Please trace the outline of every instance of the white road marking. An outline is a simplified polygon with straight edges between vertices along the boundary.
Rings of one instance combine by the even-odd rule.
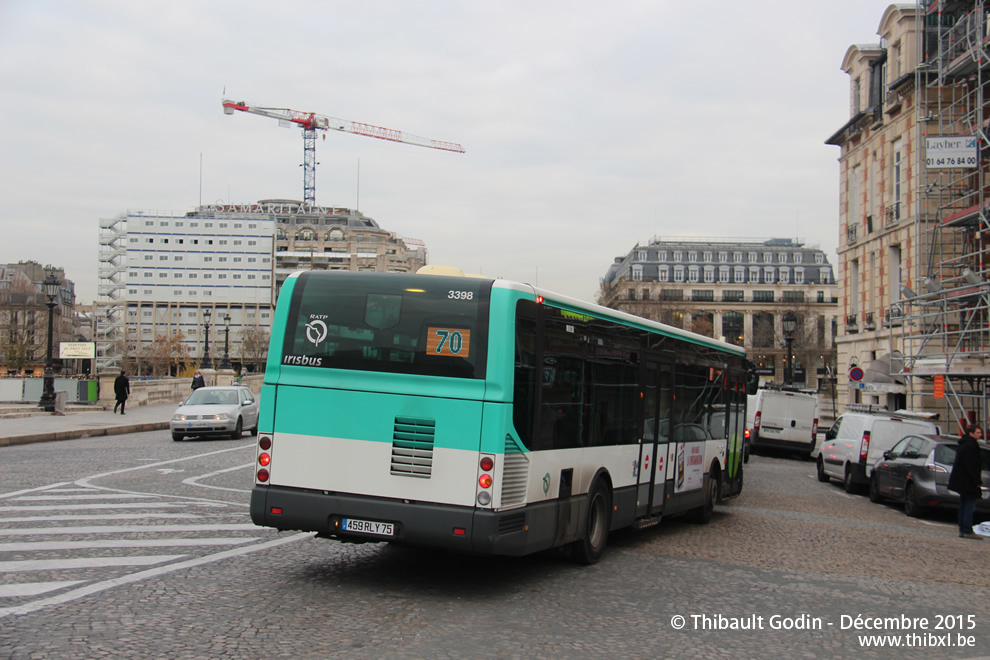
[[[100,504],[60,505],[28,505],[22,506],[0,507],[0,512],[31,511],[60,511],[106,509],[136,509],[159,508],[179,508],[189,506],[185,503],[106,503]],[[217,504],[211,503],[203,503],[199,506],[218,506]]]
[[[120,469],[86,477],[75,482],[75,485],[98,488],[100,487],[91,486],[89,482],[92,480],[108,476],[120,474],[133,471],[151,468],[198,459],[203,457],[216,455],[229,452],[255,448],[255,443],[251,444],[194,455],[181,458],[162,461],[141,466]]]
[[[45,495],[16,497],[14,501],[51,501],[74,500],[72,501],[85,500],[116,499],[127,498],[154,498],[154,495],[142,494],[116,493],[107,493],[103,493],[86,495],[59,495],[49,496]]]
[[[51,484],[51,485],[21,490],[3,494],[0,494],[0,499],[12,497],[28,493],[46,490],[63,486],[70,485],[69,482],[60,482],[62,483]]]
[[[60,589],[77,585],[85,581],[78,580],[74,581],[59,581],[35,583],[24,583],[8,585],[0,585],[0,598],[34,596],[46,593]]]
[[[150,555],[148,556],[116,557],[93,557],[35,560],[24,560],[8,561],[0,563],[0,573],[51,570],[64,570],[86,568],[100,568],[114,566],[145,566],[163,563],[186,557],[186,555]]]
[[[9,523],[40,522],[49,521],[118,520],[168,519],[201,519],[205,516],[192,514],[174,513],[143,513],[137,514],[95,515],[63,515],[41,516],[9,517],[0,517],[0,524]]]
[[[138,525],[114,526],[47,527],[27,528],[0,530],[0,536],[16,536],[64,534],[95,534],[184,532],[205,531],[235,531],[258,530],[258,526],[248,523],[243,524],[193,525]]]
[[[183,480],[183,484],[187,485],[213,489],[245,493],[249,493],[252,491],[245,489],[238,489],[201,484],[197,480],[213,477],[220,474],[254,467],[254,462],[243,465],[232,467],[193,477]]]
[[[163,547],[181,547],[237,545],[256,541],[260,539],[253,537],[236,538],[232,537],[211,537],[209,538],[187,538],[145,539],[126,540],[122,539],[112,540],[58,541],[41,541],[0,543],[0,552],[23,552],[92,549],[125,549]]]
[[[66,603],[118,586],[140,581],[172,572],[219,561],[232,557],[239,556],[310,538],[311,534],[302,533],[259,544],[237,548],[205,556],[150,569],[108,580],[88,585],[54,596],[22,605],[0,609],[0,618],[12,615],[23,615],[52,606]]]

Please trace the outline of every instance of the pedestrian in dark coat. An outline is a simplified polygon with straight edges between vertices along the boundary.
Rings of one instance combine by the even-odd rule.
[[[124,416],[126,401],[130,393],[129,381],[123,369],[120,374],[115,380],[114,385],[114,390],[116,400],[113,413],[114,411],[115,415],[119,406],[120,412]]]
[[[982,460],[979,442],[983,437],[983,432],[978,424],[970,424],[959,442],[948,484],[948,489],[959,494],[960,500],[958,510],[959,537],[982,540],[982,537],[973,532],[973,519],[976,501],[982,497]]]
[[[192,381],[191,388],[194,391],[200,388],[205,386],[205,380],[200,371],[198,369],[194,374]]]

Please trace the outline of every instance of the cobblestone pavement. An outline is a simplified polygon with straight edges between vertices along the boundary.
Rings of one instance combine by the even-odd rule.
[[[605,558],[595,566],[581,567],[554,553],[520,559],[474,557],[378,544],[352,545],[265,530],[221,527],[244,522],[253,451],[250,440],[172,443],[166,431],[0,449],[0,510],[0,527],[0,586],[61,581],[76,583],[38,595],[0,596],[0,608],[14,608],[49,598],[64,598],[22,613],[0,614],[0,658],[563,658],[748,658],[757,656],[863,658],[970,658],[990,655],[990,592],[987,571],[990,543],[958,539],[951,515],[917,521],[892,505],[878,505],[815,479],[813,464],[782,457],[753,457],[747,467],[743,496],[720,505],[708,526],[670,520],[647,532],[613,532]],[[6,544],[31,542],[163,539],[228,539],[222,546],[11,549]],[[132,510],[203,517],[145,519],[144,525],[196,525],[196,530],[129,533],[132,519],[12,521],[15,517],[126,514],[122,504],[140,505]],[[148,566],[39,564],[31,571],[12,562],[155,556]],[[66,497],[71,506],[104,502],[117,505],[105,510],[32,511],[20,507],[53,505],[53,501],[21,497]],[[858,637],[880,633],[911,646],[898,649],[866,647]],[[16,529],[82,527],[117,526],[117,532],[103,534],[77,529],[57,534],[36,530],[21,538]],[[880,617],[881,630],[855,630],[854,625]],[[65,595],[90,585],[106,587],[68,600]],[[891,629],[923,618],[927,628]],[[116,495],[106,500],[81,500],[87,495]]]

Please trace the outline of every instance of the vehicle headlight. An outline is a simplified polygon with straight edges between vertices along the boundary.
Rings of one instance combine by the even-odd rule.
[[[185,415],[177,414],[176,414],[172,416],[172,421],[185,421]]]
[[[229,413],[221,413],[216,415],[216,419],[220,421],[227,421],[231,419],[231,417]]]

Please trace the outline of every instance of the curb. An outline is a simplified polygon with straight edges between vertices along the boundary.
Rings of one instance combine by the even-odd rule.
[[[109,427],[90,429],[77,429],[62,431],[32,434],[0,438],[0,447],[43,442],[68,440],[104,436],[169,429],[171,424],[168,420],[163,422],[149,422]]]

